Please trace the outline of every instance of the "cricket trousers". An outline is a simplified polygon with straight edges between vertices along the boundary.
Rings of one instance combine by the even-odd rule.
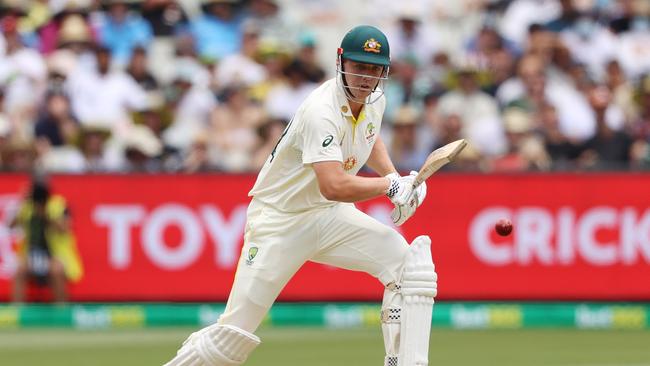
[[[338,203],[332,206],[296,213],[281,212],[253,198],[248,210],[243,246],[231,292],[224,312],[219,319],[219,324],[236,326],[251,333],[255,332],[284,286],[306,261],[321,263],[345,269],[365,272],[375,277],[384,285],[399,281],[408,247],[406,240],[397,231],[362,212],[350,203]],[[322,281],[328,280],[324,272]],[[348,286],[345,282],[338,286]]]

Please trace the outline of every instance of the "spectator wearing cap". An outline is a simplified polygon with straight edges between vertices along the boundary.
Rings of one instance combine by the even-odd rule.
[[[81,127],[77,143],[85,161],[84,172],[89,173],[101,173],[110,171],[110,164],[107,157],[106,144],[111,135],[110,130],[105,127],[105,124],[90,122],[86,122]]]
[[[153,34],[150,24],[141,17],[138,13],[130,11],[129,5],[135,5],[142,1],[126,0],[103,0],[107,8],[107,13],[99,27],[100,43],[110,49],[113,57],[115,64],[123,67],[126,66],[130,59],[133,51],[136,47],[146,47],[153,40]]]
[[[419,170],[427,156],[427,151],[419,147],[417,135],[420,127],[420,116],[417,110],[410,106],[406,105],[399,108],[393,122],[392,137],[390,141],[390,155],[396,167],[400,171],[406,171]]]
[[[236,84],[238,85],[251,86],[263,82],[267,76],[265,68],[256,59],[259,52],[259,43],[260,29],[253,23],[249,23],[244,26],[241,49],[237,52],[227,56],[216,66],[216,83],[219,88],[225,88]]]
[[[39,48],[42,53],[48,55],[61,46],[62,39],[68,38],[64,42],[77,41],[82,33],[77,29],[83,29],[83,41],[97,40],[97,30],[93,28],[89,21],[89,13],[91,2],[88,0],[56,0],[49,2],[50,11],[53,15],[49,22],[39,30],[40,44]],[[83,27],[76,25],[72,27],[68,24],[65,35],[62,34],[66,21],[72,16],[78,20],[83,22]]]
[[[155,91],[148,91],[148,104],[143,110],[134,112],[132,119],[135,124],[146,126],[156,137],[162,144],[162,150],[158,158],[162,164],[162,168],[167,171],[176,171],[180,168],[181,162],[181,157],[178,149],[166,143],[163,139],[163,132],[171,125],[173,118],[173,108],[166,102],[162,93]]]
[[[96,42],[93,36],[92,30],[86,19],[80,15],[76,14],[71,14],[64,19],[61,23],[57,33],[57,49],[50,53],[47,59],[49,74],[49,83],[58,85],[63,83],[70,73],[77,69],[92,70],[96,67],[95,50]]]
[[[315,83],[321,83],[324,79],[326,74],[324,69],[321,66],[317,58],[317,45],[315,35],[309,32],[304,32],[300,38],[296,59],[304,64],[307,75],[309,81]]]
[[[203,0],[203,14],[190,22],[189,30],[196,41],[197,49],[200,56],[203,60],[212,63],[222,59],[226,56],[235,53],[239,50],[241,42],[241,28],[242,17],[238,7],[240,2],[237,0]]]
[[[501,153],[505,147],[503,132],[496,100],[488,94],[480,90],[478,82],[478,69],[473,65],[468,63],[459,66],[456,73],[457,87],[441,96],[438,103],[437,113],[443,117],[453,114],[460,116],[463,123],[463,136],[476,146],[481,153],[491,155]]]
[[[155,173],[162,171],[162,164],[159,158],[163,151],[163,146],[161,142],[149,128],[143,125],[132,125],[124,139],[124,159],[123,164],[118,171],[124,172],[137,173]]]
[[[498,172],[516,172],[534,170],[546,170],[550,169],[550,158],[541,139],[533,134],[534,126],[530,113],[518,107],[513,107],[505,110],[503,114],[503,121],[508,143],[508,149],[506,153],[493,160],[491,166],[492,170]]]

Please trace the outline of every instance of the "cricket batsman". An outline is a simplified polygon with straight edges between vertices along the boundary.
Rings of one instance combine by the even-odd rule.
[[[344,36],[337,54],[337,76],[323,84],[308,96],[286,128],[259,174],[256,182],[249,194],[252,198],[248,209],[243,248],[227,305],[218,322],[190,335],[167,366],[240,366],[261,341],[254,333],[284,286],[307,260],[356,271],[363,271],[377,278],[385,287],[381,314],[382,328],[386,353],[384,366],[406,366],[427,365],[432,308],[437,291],[437,277],[431,256],[429,236],[419,236],[410,244],[394,229],[381,223],[357,209],[352,203],[386,195],[395,206],[391,216],[397,226],[410,218],[426,196],[426,185],[413,186],[416,171],[407,176],[400,176],[391,161],[379,133],[386,104],[382,89],[390,68],[390,48],[386,36],[377,28],[365,25],[355,27]],[[381,177],[361,177],[356,175],[365,163]]]

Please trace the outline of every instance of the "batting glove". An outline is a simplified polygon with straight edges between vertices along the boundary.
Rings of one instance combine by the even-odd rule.
[[[410,175],[401,177],[396,173],[392,173],[386,176],[390,182],[389,186],[386,192],[386,194],[393,204],[397,205],[401,205],[407,203],[413,191],[413,183],[416,176]]]
[[[395,206],[391,213],[391,217],[393,222],[396,226],[400,226],[410,218],[415,212],[417,208],[421,205],[424,200],[426,196],[427,192],[426,182],[422,182],[418,187],[414,189],[406,204],[400,205],[395,205]],[[415,171],[411,171],[409,175],[414,177],[419,173]]]

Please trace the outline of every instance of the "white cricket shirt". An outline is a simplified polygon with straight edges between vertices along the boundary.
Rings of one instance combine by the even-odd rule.
[[[332,205],[337,202],[327,200],[320,192],[316,176],[311,164],[322,161],[338,161],[342,163],[346,173],[355,175],[366,162],[377,138],[378,138],[386,102],[384,96],[374,103],[364,106],[357,120],[352,116],[346,96],[334,78],[327,81],[311,93],[301,105],[285,130],[276,147],[261,170],[249,195],[281,211],[288,212],[299,212],[314,208]]]

